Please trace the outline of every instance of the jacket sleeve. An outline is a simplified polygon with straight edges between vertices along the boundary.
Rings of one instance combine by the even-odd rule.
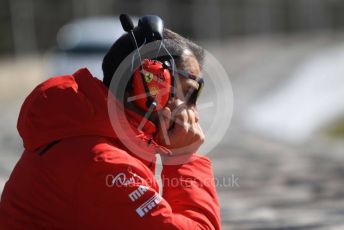
[[[180,165],[165,165],[162,172],[163,194],[164,199],[169,203],[175,215],[177,214],[189,219],[191,219],[194,225],[198,226],[199,229],[221,229],[219,203],[215,187],[215,183],[211,163],[207,157],[194,154],[187,163]]]
[[[163,172],[164,182],[164,198],[159,195],[159,188],[153,174],[147,169],[130,164],[117,164],[99,163],[94,165],[81,180],[78,190],[77,206],[78,208],[76,229],[168,229],[220,229],[218,202],[213,184],[209,185],[203,179],[213,180],[210,164],[208,160],[201,158],[179,167],[177,166],[164,166]],[[182,180],[166,186],[167,178],[174,180]]]

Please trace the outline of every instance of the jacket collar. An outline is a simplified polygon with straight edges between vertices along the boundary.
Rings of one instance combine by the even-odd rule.
[[[144,117],[130,109],[125,109],[126,114],[129,122],[135,127],[138,128],[138,126],[142,123],[140,122],[144,122],[144,124],[142,128],[142,130],[145,134],[147,136],[151,137],[155,134],[156,130],[156,127],[154,123],[149,120],[145,119]]]
[[[139,114],[134,111],[127,108],[125,111],[126,117],[129,123],[136,132],[137,133],[136,137],[140,138],[142,142],[144,142],[150,150],[152,153],[152,155],[159,154],[163,154],[170,155],[172,154],[171,150],[165,147],[160,145],[154,141],[154,136],[156,132],[156,125],[152,122],[148,120],[145,121],[142,130],[139,130],[138,127],[145,118]]]

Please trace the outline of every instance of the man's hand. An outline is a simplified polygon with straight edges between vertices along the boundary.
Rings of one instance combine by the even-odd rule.
[[[195,108],[186,106],[180,100],[176,100],[175,104],[170,104],[169,107],[166,107],[159,112],[159,124],[157,133],[155,137],[156,142],[161,145],[166,147],[172,150],[173,156],[180,155],[189,155],[196,152],[201,145],[203,144],[204,140],[204,134],[198,122],[198,114]]]

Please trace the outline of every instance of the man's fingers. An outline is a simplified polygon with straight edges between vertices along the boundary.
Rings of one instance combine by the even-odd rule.
[[[158,110],[159,125],[160,123],[156,137],[161,143],[165,143],[166,145],[170,145],[170,140],[168,134],[168,130],[170,126],[171,120],[171,112],[169,108],[166,107],[159,111]]]
[[[205,140],[205,136],[201,127],[199,123],[197,121],[194,125],[195,135],[196,140],[203,144]]]
[[[202,130],[197,120],[197,114],[192,110],[184,107],[184,108],[178,110],[178,112],[172,111],[171,115],[171,110],[167,108],[162,110],[161,113],[162,117],[160,123],[161,123],[157,137],[158,137],[158,143],[162,143],[163,145],[168,147],[172,149],[175,154],[183,154],[188,153],[195,152],[204,141],[204,135]],[[173,127],[166,131],[165,127],[169,127]],[[170,123],[175,125],[170,125]]]
[[[184,131],[189,132],[189,131],[193,132],[194,124],[195,126],[196,120],[195,113],[191,110],[183,108],[185,109],[181,110],[180,110],[178,114],[175,114],[174,119],[173,119],[177,126],[181,126],[177,129],[184,129]]]
[[[194,112],[190,109],[187,110],[188,116],[188,123],[192,126],[194,126],[195,122],[196,124],[196,120],[195,116],[196,116]]]
[[[172,110],[172,117],[174,117],[179,114],[184,110],[186,109],[186,108],[185,104],[180,104],[176,103],[179,105],[174,105],[174,108]]]
[[[175,114],[173,120],[175,123],[174,129],[183,129],[187,132],[189,130],[189,126],[190,126],[188,122],[188,114],[186,109],[184,109],[179,112],[180,113]]]
[[[164,127],[162,128],[165,128],[167,131],[170,127],[171,123],[171,110],[167,107],[166,107],[162,109],[161,113]]]

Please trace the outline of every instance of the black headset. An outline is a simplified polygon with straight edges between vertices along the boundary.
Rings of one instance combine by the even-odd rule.
[[[135,27],[131,18],[126,14],[121,14],[120,19],[123,29],[128,33],[132,43],[136,48],[137,52],[140,57],[140,66],[133,75],[131,79],[131,85],[135,85],[139,89],[137,93],[138,94],[146,93],[146,97],[145,101],[139,100],[137,102],[138,106],[145,110],[150,111],[147,118],[149,117],[152,111],[160,109],[167,104],[167,101],[175,96],[174,88],[175,84],[175,75],[177,72],[179,76],[190,79],[196,80],[198,84],[198,89],[193,92],[190,96],[191,102],[195,103],[204,84],[203,78],[198,78],[184,71],[176,70],[175,65],[174,58],[166,48],[164,45],[163,40],[164,22],[159,16],[153,15],[148,15],[144,16],[139,19],[137,27]],[[134,30],[145,38],[143,44],[155,41],[161,41],[159,52],[161,47],[166,51],[167,55],[164,55],[163,58],[155,58],[160,60],[163,59],[159,66],[161,68],[161,72],[157,73],[157,76],[152,77],[156,80],[160,76],[162,76],[166,84],[163,88],[169,89],[168,90],[167,100],[165,96],[162,101],[160,97],[155,97],[154,92],[151,91],[154,86],[154,81],[148,81],[145,75],[146,67],[142,62],[138,44],[135,37]],[[154,60],[151,64],[156,64]],[[134,79],[134,84],[133,84],[133,77]]]

